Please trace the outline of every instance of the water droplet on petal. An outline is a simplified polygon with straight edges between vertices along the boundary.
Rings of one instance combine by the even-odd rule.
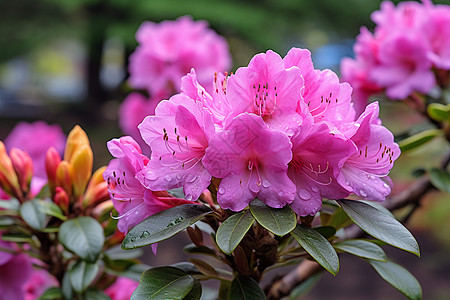
[[[304,200],[309,200],[311,198],[311,194],[306,190],[305,189],[301,189],[299,192],[300,199],[301,197]]]
[[[281,190],[278,194],[278,196],[283,197],[284,195],[284,194]]]
[[[386,183],[383,184],[383,185],[386,189],[390,189],[390,186]]]
[[[365,197],[367,197],[367,192],[363,190],[360,190],[360,196]]]
[[[156,180],[158,176],[157,175],[157,174],[151,171],[148,171],[146,174],[146,178],[149,180]]]
[[[224,194],[225,193],[225,189],[222,187],[221,186],[218,190],[219,195],[220,194]]]
[[[165,175],[165,177],[164,177],[166,181],[170,182],[172,178],[170,175]]]
[[[195,175],[190,178],[189,179],[187,182],[190,183],[194,182],[197,178],[197,176]]]
[[[313,186],[311,187],[312,191],[317,192],[319,191],[319,188],[317,186]]]
[[[179,181],[181,179],[181,175],[179,174],[177,174],[176,177]]]
[[[191,201],[193,198],[192,194],[187,194],[185,197],[186,200]]]
[[[350,184],[348,180],[346,180],[345,183],[348,187]]]
[[[270,187],[271,184],[270,183],[268,180],[264,179],[262,182],[263,187],[267,188]]]
[[[293,136],[295,132],[294,131],[292,128],[289,128],[286,133],[288,136]]]

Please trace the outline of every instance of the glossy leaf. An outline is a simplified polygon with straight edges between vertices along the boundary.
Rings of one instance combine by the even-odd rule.
[[[111,300],[111,298],[102,291],[98,289],[94,288],[89,288],[85,291],[84,295],[84,299],[87,300]]]
[[[190,245],[185,246],[183,250],[187,253],[192,254],[200,254],[216,256],[216,251],[206,246],[200,246],[198,247],[193,244],[188,244]]]
[[[379,210],[374,207],[363,202],[343,199],[338,202],[346,213],[353,221],[357,225],[363,230],[374,237],[391,245],[415,254],[420,257],[420,250],[417,242],[411,233],[399,222],[391,215]]]
[[[444,105],[445,104],[436,103],[432,103],[427,106],[427,111],[429,116],[433,119],[439,122],[446,121],[450,121],[450,104]]]
[[[30,200],[23,203],[20,208],[20,214],[22,218],[28,225],[34,229],[38,230],[42,230],[45,226],[47,222],[47,218],[45,213],[42,212],[40,208],[39,201],[39,200],[34,199],[36,200]]]
[[[341,228],[347,227],[353,223],[342,209],[340,206],[331,216],[328,220],[324,225],[335,227],[337,231]]]
[[[434,168],[430,171],[430,180],[433,185],[438,189],[445,192],[450,193],[450,174],[448,171],[440,169]]]
[[[69,250],[88,262],[95,262],[103,247],[104,239],[103,228],[96,220],[90,217],[79,217],[64,222],[61,226],[58,235],[59,241]]]
[[[48,289],[37,299],[40,300],[58,300],[62,298],[63,296],[60,288],[56,287],[52,287]]]
[[[412,136],[406,138],[398,142],[399,145],[402,152],[411,150],[423,145],[424,144],[431,140],[435,137],[441,135],[442,132],[438,129],[430,129],[421,132]]]
[[[74,294],[71,283],[70,278],[69,272],[66,272],[63,277],[61,290],[63,295],[64,299],[69,300],[73,299],[73,294]]]
[[[320,233],[315,230],[311,228],[300,225],[297,226],[291,233],[303,248],[306,251],[322,266],[333,275],[336,275],[339,269],[339,259],[337,254],[335,250],[329,242]]]
[[[8,210],[18,211],[20,207],[20,202],[16,199],[14,198],[10,198],[12,199],[4,200],[0,199],[0,208]]]
[[[163,300],[168,299],[184,299],[193,289],[196,281],[194,278],[178,268],[170,267],[158,267],[145,271],[142,276],[138,286],[129,300],[146,300],[159,299]]]
[[[216,238],[216,242],[217,244],[223,252],[230,255],[240,242],[255,221],[251,213],[247,210],[248,211],[238,213],[227,218],[219,227],[217,231]]]
[[[252,278],[248,276],[244,276],[238,275],[232,282],[229,290],[229,294],[228,299],[231,300],[258,300],[267,299],[264,293],[256,281]]]
[[[318,232],[327,239],[329,239],[335,235],[336,234],[336,230],[334,227],[330,226],[322,226],[318,227],[312,228]]]
[[[389,260],[385,262],[378,261],[372,260],[368,260],[368,261],[381,277],[411,300],[418,300],[422,299],[422,290],[420,285],[416,278],[407,270],[401,266]]]
[[[387,258],[382,248],[375,244],[368,241],[362,240],[347,240],[334,244],[334,248],[343,251],[360,257],[369,259],[382,261],[386,261]]]
[[[39,192],[35,197],[37,199],[43,199],[50,198],[51,196],[51,192],[48,183],[44,185]]]
[[[203,205],[191,204],[185,204],[168,209],[155,214],[147,218],[129,231],[122,244],[122,249],[132,249],[156,243],[169,238],[190,226],[208,214],[213,212],[211,209]]]
[[[70,268],[69,273],[71,285],[75,291],[80,293],[84,291],[93,281],[96,277],[99,271],[99,265],[94,263],[90,263],[85,261],[79,261]]]
[[[297,223],[297,219],[296,215],[289,205],[279,209],[270,207],[268,206],[258,199],[254,199],[250,204],[250,210],[253,216],[261,226],[262,226],[273,233],[279,236],[283,236],[287,234],[294,229]]]
[[[41,212],[47,215],[52,216],[58,218],[63,221],[67,219],[66,215],[65,217],[64,215],[59,206],[58,206],[53,202],[38,200],[37,201],[38,207]]]

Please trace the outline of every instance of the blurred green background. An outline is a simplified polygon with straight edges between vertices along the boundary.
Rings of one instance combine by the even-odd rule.
[[[206,19],[212,28],[228,40],[233,59],[233,70],[246,64],[257,53],[272,49],[284,56],[292,46],[311,49],[315,66],[320,69],[329,68],[338,72],[340,59],[345,56],[352,56],[352,46],[361,26],[373,27],[370,17],[371,12],[378,9],[381,1],[375,0],[193,0],[20,0],[0,1],[0,140],[4,139],[17,122],[41,120],[61,125],[66,133],[76,124],[82,125],[91,139],[97,166],[107,164],[110,158],[105,145],[108,140],[121,135],[117,120],[118,107],[130,90],[126,83],[128,57],[137,45],[134,36],[139,25],[146,20],[157,22],[190,14],[195,20]],[[436,192],[429,196],[410,222],[422,248],[422,259],[393,251],[393,255],[415,275],[423,285],[425,299],[450,299],[450,233],[450,197]],[[319,299],[331,292],[329,299],[404,299],[386,284],[365,264],[344,256],[341,271],[335,279],[322,280],[306,299]],[[401,156],[392,173],[396,192],[406,187],[415,178],[411,175],[416,168],[436,165],[435,157],[448,150],[448,144],[437,139],[422,149]],[[382,104],[383,123],[396,134],[401,134],[411,126],[422,127],[424,120],[400,102]],[[176,251],[162,251],[157,259],[150,258],[150,264],[172,263],[181,247],[177,247]],[[449,0],[434,2],[450,4]]]

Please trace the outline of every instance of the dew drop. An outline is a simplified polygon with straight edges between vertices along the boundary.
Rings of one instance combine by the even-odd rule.
[[[390,186],[386,183],[383,184],[383,185],[386,189],[390,189]]]
[[[313,186],[311,187],[312,191],[317,192],[319,191],[319,188],[317,186]]]
[[[135,242],[136,240],[136,238],[135,237],[131,237],[130,240],[131,242]]]
[[[219,195],[220,194],[224,194],[225,193],[225,189],[222,187],[221,186],[218,190]]]
[[[311,197],[311,195],[307,190],[301,189],[299,192],[300,199],[301,197],[304,200],[309,200]]]
[[[193,177],[189,178],[190,179],[186,181],[189,183],[190,183],[194,182],[197,178],[197,176],[195,175]]]
[[[262,182],[262,186],[266,188],[270,187],[271,184],[270,183],[268,180],[264,179]]]
[[[148,231],[143,231],[140,236],[141,239],[145,238],[151,235],[150,234]]]
[[[165,175],[165,177],[164,177],[166,181],[170,182],[172,178],[171,177],[170,175]]]
[[[347,180],[346,179],[345,183],[348,187],[350,184],[351,183]]]
[[[177,174],[176,177],[179,181],[181,179],[181,175],[179,174]]]
[[[146,175],[147,179],[152,180],[156,180],[158,176],[157,175],[157,174],[151,171],[148,171]]]
[[[286,133],[288,136],[293,136],[295,132],[294,131],[292,128],[289,128]]]
[[[284,195],[284,194],[281,190],[278,194],[278,196],[283,197]]]
[[[363,197],[367,197],[367,192],[364,190],[360,190],[360,195]]]
[[[187,194],[185,197],[186,200],[191,201],[193,198],[192,194]]]

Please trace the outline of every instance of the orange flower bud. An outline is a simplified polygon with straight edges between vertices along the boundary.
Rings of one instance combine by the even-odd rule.
[[[73,174],[73,179],[74,193],[75,197],[79,197],[83,194],[90,179],[92,174],[93,160],[93,155],[92,150],[89,145],[81,145],[73,154],[71,158],[70,162],[72,166]]]
[[[47,150],[45,163],[46,171],[48,179],[49,186],[53,196],[54,192],[55,194],[56,180],[56,176],[57,168],[60,162],[61,162],[61,158],[59,154],[55,148],[53,147],[52,147]]]
[[[30,189],[30,185],[33,174],[33,163],[31,157],[25,152],[17,148],[13,148],[10,152],[10,158],[18,179],[20,187],[24,195],[28,193]]]
[[[66,144],[64,156],[64,160],[70,162],[71,162],[73,156],[79,147],[80,147],[84,145],[90,146],[89,140],[86,134],[81,128],[80,126],[76,125],[70,132],[67,139]]]
[[[88,186],[85,193],[83,201],[83,207],[86,207],[90,205],[94,205],[109,199],[108,187],[107,183],[103,180],[103,173],[106,169],[106,167],[101,167],[92,176]]]
[[[19,181],[16,174],[11,160],[7,154],[4,144],[0,140],[0,187],[8,194],[21,200],[23,197],[19,183]]]
[[[56,181],[55,179],[56,186],[62,187],[66,192],[69,198],[72,194],[73,172],[72,167],[67,161],[61,161],[57,168],[56,175]]]
[[[58,187],[55,188],[55,193],[54,200],[55,204],[57,204],[65,214],[68,214],[69,206],[69,197],[66,192],[63,188],[58,186]]]

